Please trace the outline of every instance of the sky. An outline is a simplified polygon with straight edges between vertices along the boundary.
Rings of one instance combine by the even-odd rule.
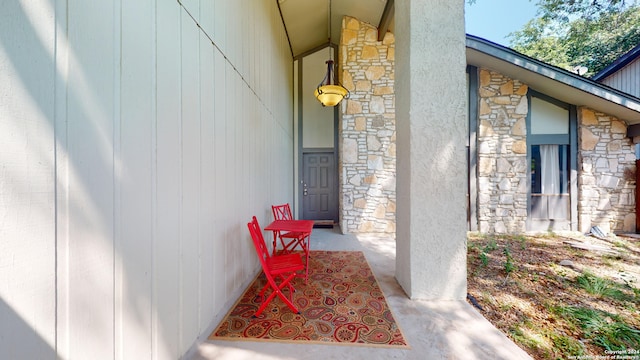
[[[465,15],[466,33],[480,37],[505,46],[509,46],[509,40],[506,38],[509,33],[520,30],[527,22],[535,17],[537,9],[537,0],[478,0],[472,5],[468,4],[468,0],[465,0]]]

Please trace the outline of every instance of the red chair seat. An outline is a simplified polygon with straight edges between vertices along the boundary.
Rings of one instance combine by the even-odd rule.
[[[302,263],[301,259],[300,254],[288,254],[284,255],[272,256],[266,261],[268,267],[271,274],[279,274],[294,271],[301,270],[297,267]]]

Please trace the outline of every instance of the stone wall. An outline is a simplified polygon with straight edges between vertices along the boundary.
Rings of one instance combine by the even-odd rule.
[[[478,171],[477,178],[477,211],[479,231],[485,233],[520,233],[526,231],[528,193],[527,172],[526,118],[528,111],[527,97],[528,87],[524,83],[482,68],[479,72],[477,148]],[[578,108],[578,115],[578,176],[578,231],[588,232],[591,227],[597,225],[607,232],[614,231],[635,231],[635,154],[633,142],[626,137],[626,123],[615,118],[586,108]]]
[[[342,106],[339,133],[340,150],[339,165],[341,229],[346,233],[395,233],[396,196],[395,187],[396,160],[395,147],[394,44],[395,40],[392,33],[387,33],[382,41],[377,41],[378,28],[351,17],[344,17],[342,23],[342,34],[340,45],[341,82],[350,92],[350,97]]]
[[[340,157],[339,161],[341,230],[346,233],[395,233],[396,159],[394,72],[395,40],[393,34],[387,33],[382,41],[377,41],[377,30],[374,26],[346,16],[342,23],[342,35],[340,45],[341,82],[351,93],[350,97],[341,107],[339,135]],[[485,233],[520,233],[526,231],[528,190],[527,171],[526,117],[529,112],[527,98],[528,86],[519,81],[482,68],[479,72],[477,148],[478,173],[477,178],[477,211],[479,231]],[[633,142],[626,137],[626,124],[621,120],[581,107],[578,111],[578,162],[583,165],[578,167],[578,227],[584,233],[597,224],[606,231],[635,231],[635,154]]]
[[[478,198],[477,202],[478,230],[484,233],[518,233],[526,229],[528,191],[527,178],[526,118],[528,111],[527,94],[528,86],[519,82],[492,71],[481,69],[479,73],[479,84],[478,95],[479,99],[477,141],[478,170],[477,179]]]
[[[580,108],[578,112],[579,122],[578,138],[579,142],[579,162],[581,166],[578,182],[580,197],[578,205],[580,231],[587,232],[593,226],[598,226],[607,232],[617,232],[624,231],[635,232],[635,174],[636,170],[634,144],[626,135],[627,127],[624,122],[614,117],[585,108]]]

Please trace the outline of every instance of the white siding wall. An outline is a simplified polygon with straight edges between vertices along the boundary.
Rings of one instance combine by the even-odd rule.
[[[52,345],[55,340],[56,299],[55,274],[55,212],[54,175],[55,148],[53,118],[58,109],[54,104],[53,89],[57,74],[52,56],[55,38],[55,28],[50,9],[43,9],[34,1],[22,5],[13,1],[3,2],[0,12],[0,359],[38,358],[52,358]],[[40,20],[38,32],[31,28],[29,21],[30,16]],[[25,355],[25,348],[19,344],[29,345]],[[40,84],[47,83],[46,89]]]
[[[601,81],[604,84],[640,98],[640,59],[635,60],[613,74]]]
[[[293,201],[292,58],[275,1],[182,0],[187,13],[176,0],[100,1],[71,0],[65,1],[28,0],[7,2],[0,13],[0,358],[129,359],[176,359],[182,355],[217,322],[258,269],[246,224],[255,213],[263,224],[270,220],[270,204]]]

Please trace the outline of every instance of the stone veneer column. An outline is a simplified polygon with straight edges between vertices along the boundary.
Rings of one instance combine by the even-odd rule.
[[[614,117],[585,108],[580,108],[578,112],[579,120],[579,162],[582,166],[579,176],[579,200],[578,204],[579,222],[579,228],[581,232],[588,232],[591,227],[597,225],[607,232],[635,232],[635,174],[636,170],[634,145],[630,139],[626,137],[627,126],[624,122]]]
[[[527,179],[527,166],[526,119],[528,112],[528,103],[527,98],[528,86],[490,70],[480,69],[479,74],[478,99],[479,97],[477,138],[478,168],[477,181],[478,197],[477,202],[478,230],[483,233],[518,233],[526,231],[527,205],[529,191]]]
[[[466,148],[467,130],[467,110],[465,70],[466,65],[464,19],[464,1],[420,0],[405,0],[395,2],[396,50],[397,201],[396,277],[408,296],[415,299],[464,299],[466,295],[466,237],[467,221],[466,200],[467,178]]]
[[[394,74],[394,34],[387,32],[382,41],[377,41],[378,30],[373,26],[351,17],[345,17],[342,22],[342,31],[340,51],[342,83],[350,92],[350,97],[342,112],[340,127],[340,197],[341,228],[344,233],[387,233],[395,235],[396,183],[396,150]]]

